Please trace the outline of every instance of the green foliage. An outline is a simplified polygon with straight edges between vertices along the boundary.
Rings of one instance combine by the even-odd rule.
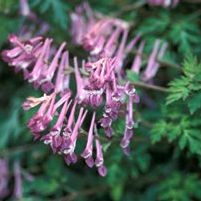
[[[62,0],[56,0],[58,1],[52,0],[34,0],[32,5],[34,6],[38,6],[39,7],[39,11],[41,14],[50,13],[50,16],[55,24],[55,25],[59,24],[60,27],[64,30],[66,29],[67,25],[67,14],[66,16],[68,5]]]
[[[192,174],[185,175],[175,172],[170,176],[170,177],[165,180],[161,182],[159,189],[159,200],[164,201],[190,201],[194,199],[200,200],[201,198],[200,187],[201,189],[201,182],[197,176],[198,175]]]
[[[13,19],[4,15],[1,15],[0,13],[0,25],[1,23],[0,30],[1,35],[0,40],[0,48],[2,45],[4,41],[5,43],[5,41],[10,33],[12,33],[16,31],[17,31],[17,29],[19,25],[19,19]]]
[[[4,118],[1,118],[0,136],[1,138],[0,144],[0,148],[2,148],[8,145],[9,141],[12,141],[12,139],[16,139],[20,134],[22,130],[22,128],[20,124],[19,119],[20,107],[19,109],[20,104],[19,100],[16,99],[15,102],[13,102],[11,106],[11,110],[9,114],[8,115],[4,115]]]
[[[151,138],[153,143],[159,142],[165,136],[169,142],[176,141],[178,140],[178,146],[182,149],[187,148],[193,154],[201,154],[201,146],[200,123],[196,120],[200,117],[201,97],[201,84],[200,79],[201,69],[201,65],[194,56],[189,56],[184,62],[182,70],[182,75],[170,82],[169,94],[167,98],[167,107],[163,119],[156,123],[153,128]],[[172,115],[174,111],[176,115]]]
[[[182,68],[183,74],[181,77],[174,80],[170,82],[169,86],[170,94],[167,98],[167,104],[170,104],[180,100],[185,101],[187,102],[187,106],[188,106],[191,113],[193,113],[198,110],[201,106],[201,94],[199,91],[201,88],[201,64],[199,64],[196,58],[192,56],[189,56],[185,61]]]

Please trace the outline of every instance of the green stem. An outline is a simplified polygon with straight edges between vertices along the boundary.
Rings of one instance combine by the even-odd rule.
[[[167,88],[159,86],[148,84],[138,81],[139,82],[133,82],[131,83],[135,85],[134,86],[147,89],[153,90],[161,92],[168,93],[169,91]]]

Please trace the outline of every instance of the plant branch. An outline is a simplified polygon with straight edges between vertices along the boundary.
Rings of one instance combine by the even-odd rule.
[[[19,146],[15,147],[12,147],[0,150],[0,156],[4,156],[3,157],[18,153],[19,152],[25,152],[29,151],[38,146],[40,145],[38,144],[28,144],[26,145]]]
[[[147,89],[153,90],[166,93],[169,92],[168,88],[163,87],[149,84],[147,84],[143,82],[137,81],[139,82],[133,82],[131,83],[135,85],[134,86]]]
[[[58,201],[71,201],[75,200],[79,197],[87,196],[92,195],[99,193],[101,193],[107,190],[109,188],[106,186],[98,186],[100,187],[95,187],[79,191],[73,192],[68,195],[58,199],[60,200]],[[53,200],[51,201],[54,201],[59,200],[57,199]]]
[[[138,9],[146,4],[146,0],[141,0],[136,2],[133,4],[127,5],[123,7],[122,7],[120,11],[114,13],[113,16],[116,17],[117,17],[129,11],[132,11]]]

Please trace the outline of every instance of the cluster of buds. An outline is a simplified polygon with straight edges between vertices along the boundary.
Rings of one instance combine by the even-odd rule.
[[[168,7],[172,6],[170,7],[175,7],[179,2],[179,0],[148,0],[148,4],[152,6],[157,6]]]

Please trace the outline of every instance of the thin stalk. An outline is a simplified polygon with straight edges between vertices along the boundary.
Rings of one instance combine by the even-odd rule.
[[[131,83],[135,85],[134,86],[147,89],[153,90],[161,92],[168,93],[169,92],[168,88],[163,87],[149,84],[147,84],[143,82],[137,81],[139,82],[133,82]]]

